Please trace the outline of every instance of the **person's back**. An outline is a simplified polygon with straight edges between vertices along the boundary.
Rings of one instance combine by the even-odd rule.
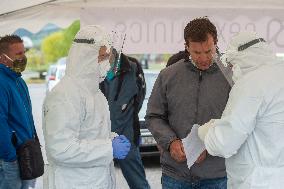
[[[284,80],[284,63],[277,58],[263,38],[254,32],[241,32],[233,37],[221,59],[223,64],[232,68],[232,77],[227,75],[227,79],[232,79],[234,83],[225,109],[220,119],[212,120],[198,128],[198,135],[200,139],[204,141],[208,153],[212,155],[226,158],[226,169],[228,177],[228,189],[278,189],[283,188],[284,180],[283,160],[284,158],[284,140],[283,136],[284,126],[284,85],[282,81]]]
[[[43,108],[44,113],[43,120],[43,129],[44,133],[47,157],[49,162],[48,181],[50,185],[44,186],[49,189],[69,189],[73,188],[80,189],[98,188],[111,189],[116,188],[115,184],[113,158],[125,158],[131,146],[125,136],[119,136],[113,137],[111,133],[110,117],[106,98],[99,89],[99,83],[103,81],[110,67],[109,40],[108,34],[100,26],[86,26],[77,33],[73,42],[67,58],[66,74],[56,87],[46,97]]]
[[[268,189],[283,188],[284,180],[283,172],[284,172],[284,121],[284,81],[284,63],[279,64],[264,66],[244,76],[241,80],[237,82],[232,91],[247,94],[252,97],[258,97],[261,99],[259,103],[259,108],[255,104],[253,108],[258,108],[257,116],[256,117],[254,129],[245,142],[238,151],[239,152],[226,160],[226,164],[227,172],[235,179],[230,182],[230,187],[235,188],[238,186],[238,188],[264,188]],[[252,181],[250,182],[243,182],[242,178]],[[247,106],[251,106],[248,103]],[[240,173],[242,176],[240,179]],[[255,99],[256,102],[258,98]]]
[[[103,95],[99,90],[95,95],[89,96],[86,87],[80,85],[76,79],[65,76],[53,89],[47,96],[44,103],[44,116],[43,125],[46,144],[47,156],[49,164],[49,172],[48,185],[43,187],[49,189],[65,188],[69,188],[73,186],[80,186],[83,188],[88,186],[97,187],[102,185],[106,188],[111,188],[114,183],[114,177],[111,172],[113,168],[112,163],[112,153],[110,135],[110,123],[108,113],[101,117],[99,112],[107,112],[108,108],[106,105],[107,101]],[[77,178],[67,182],[68,177]]]

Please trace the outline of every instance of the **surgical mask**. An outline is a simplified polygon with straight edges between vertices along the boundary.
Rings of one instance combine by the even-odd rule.
[[[104,60],[97,64],[99,64],[99,75],[100,81],[98,82],[102,82],[105,78],[107,74],[107,73],[110,69],[111,68],[110,66],[109,59],[105,59],[107,60]]]
[[[110,69],[107,73],[106,77],[108,81],[109,81],[113,80],[116,75],[119,75],[120,67],[120,60],[118,60],[118,58],[113,62],[115,63],[111,64],[111,68]]]
[[[112,81],[110,80],[114,79],[115,75],[114,69],[114,65],[112,65],[110,69],[107,73],[106,77],[108,81]]]
[[[25,55],[23,58],[19,59],[12,60],[10,57],[8,55],[4,54],[4,56],[10,60],[11,61],[12,61],[12,65],[13,64],[11,68],[11,69],[17,73],[20,73],[24,71],[26,67],[27,63],[27,59]]]

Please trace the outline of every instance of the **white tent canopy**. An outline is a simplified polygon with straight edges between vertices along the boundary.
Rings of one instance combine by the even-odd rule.
[[[2,35],[14,32],[18,28],[25,28],[33,32],[39,31],[42,27],[48,23],[52,23],[62,27],[66,27],[76,20],[80,19],[82,25],[91,24],[98,24],[103,25],[109,29],[113,29],[120,30],[127,33],[127,40],[125,46],[125,53],[173,53],[183,49],[183,30],[188,21],[193,18],[207,15],[216,24],[219,34],[219,47],[223,50],[230,37],[242,30],[254,30],[261,34],[272,46],[275,52],[284,52],[284,0],[218,0],[155,0],[55,0],[51,1],[41,0],[1,0],[0,13],[0,34]]]

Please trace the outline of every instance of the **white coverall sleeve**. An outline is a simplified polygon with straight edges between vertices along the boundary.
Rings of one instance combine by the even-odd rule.
[[[253,94],[257,94],[258,93],[250,87],[246,86],[234,86],[230,94],[228,102],[221,118],[216,120],[213,124],[213,126],[209,128],[208,133],[206,134],[204,143],[208,153],[214,156],[218,156],[228,158],[235,154],[238,150],[255,128],[256,123],[256,119],[258,115],[260,107],[262,103],[262,97]]]
[[[58,164],[63,165],[69,167],[85,167],[100,166],[109,165],[113,159],[113,155],[112,144],[111,138],[90,139],[79,136],[80,126],[81,128],[80,119],[80,110],[75,110],[73,106],[69,103],[65,101],[66,102],[60,102],[52,106],[44,105],[44,111],[43,126],[44,134],[46,145],[47,156],[51,159]]]

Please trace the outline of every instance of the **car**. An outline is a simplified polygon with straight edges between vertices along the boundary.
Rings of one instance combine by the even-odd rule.
[[[51,64],[47,72],[46,79],[46,92],[47,92],[51,91],[54,86],[58,83],[65,74],[66,64],[66,57],[63,57],[58,60],[56,64]]]
[[[141,139],[139,147],[140,149],[140,153],[142,157],[154,156],[158,156],[160,155],[159,151],[157,147],[157,144],[155,140],[150,131],[146,128],[145,123],[145,121],[144,116],[145,118],[147,108],[148,100],[150,96],[155,82],[158,76],[159,72],[160,71],[152,71],[146,69],[142,71],[144,71],[144,75],[146,86],[146,92],[145,99],[139,113],[140,130],[141,134]]]

